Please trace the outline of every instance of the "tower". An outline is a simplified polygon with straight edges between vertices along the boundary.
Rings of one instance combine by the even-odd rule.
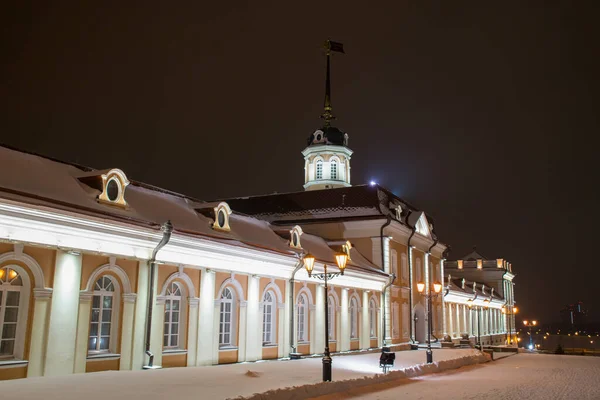
[[[332,112],[330,80],[330,61],[332,52],[344,53],[343,44],[327,40],[325,44],[326,54],[326,82],[324,106],[324,111],[321,117],[324,121],[324,126],[312,133],[307,140],[307,147],[302,151],[305,161],[305,190],[315,190],[350,186],[350,159],[353,152],[348,146],[348,134],[335,127],[331,126],[331,122],[335,117]]]

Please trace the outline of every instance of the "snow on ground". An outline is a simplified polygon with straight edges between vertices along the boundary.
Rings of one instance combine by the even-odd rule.
[[[571,400],[600,399],[600,357],[591,357],[537,354],[519,354],[493,362],[466,367],[448,372],[409,379],[402,379],[377,385],[373,385],[348,391],[342,394],[317,397],[321,400],[356,399],[367,400],[426,399],[430,400],[441,399],[492,399],[496,400],[519,399],[567,399]]]
[[[2,400],[22,399],[69,400],[107,400],[141,398],[148,400],[175,398],[179,400],[192,399],[223,399],[260,393],[275,389],[317,383],[322,381],[322,368],[321,357],[289,361],[275,361],[189,368],[176,368],[148,371],[112,371],[56,377],[32,378],[0,382],[0,390]],[[337,356],[333,358],[333,380],[357,379],[381,373],[379,366],[379,353]],[[424,363],[426,355],[424,351],[404,351],[396,353],[396,361],[393,370],[398,370]],[[434,361],[450,360],[479,355],[478,351],[470,349],[435,349],[434,354]]]

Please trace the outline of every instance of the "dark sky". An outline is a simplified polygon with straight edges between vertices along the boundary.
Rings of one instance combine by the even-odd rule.
[[[303,190],[303,159],[300,153],[309,134],[320,126],[324,80],[323,41],[328,38],[345,43],[347,54],[333,59],[333,105],[338,127],[350,133],[353,184],[375,180],[434,216],[440,239],[453,246],[452,259],[468,253],[473,245],[486,257],[510,259],[517,276],[516,298],[524,316],[546,322],[559,319],[558,310],[566,303],[583,300],[600,321],[598,244],[599,198],[595,193],[600,178],[596,142],[599,131],[599,8],[594,1],[498,2],[445,2],[395,1],[385,5],[367,1],[355,8],[342,1],[303,1],[297,8],[285,2],[191,2],[186,6],[168,2],[72,2],[68,5],[19,2],[1,6],[0,143],[99,168],[120,167],[131,178],[204,199]]]

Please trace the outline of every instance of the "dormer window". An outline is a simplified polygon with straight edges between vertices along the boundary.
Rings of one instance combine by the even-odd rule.
[[[101,191],[97,198],[100,203],[125,207],[128,205],[125,199],[125,189],[130,183],[123,171],[119,169],[112,169],[108,170],[93,170],[83,174],[78,177],[78,180],[92,188]]]
[[[300,249],[302,248],[301,243],[301,236],[303,232],[300,226],[295,226],[290,232],[290,247],[297,248],[295,249]]]
[[[317,180],[323,179],[323,161],[321,160],[317,160],[316,165],[316,179],[319,179]]]
[[[227,203],[223,202],[217,205],[214,209],[214,218],[213,229],[228,232],[231,230],[229,223],[229,217],[232,212],[230,208]]]

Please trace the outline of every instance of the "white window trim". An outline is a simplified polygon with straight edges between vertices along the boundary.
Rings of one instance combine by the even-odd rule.
[[[297,298],[296,304],[297,310],[297,325],[296,329],[297,333],[297,339],[298,343],[305,343],[309,342],[308,331],[308,318],[309,300],[307,295],[303,293],[300,293]],[[302,308],[302,323],[303,329],[302,331],[303,335],[300,335],[300,311]],[[302,306],[300,302],[301,298],[303,301]]]
[[[109,274],[103,274],[97,276],[92,285],[92,303],[90,307],[93,307],[93,298],[94,296],[111,294],[112,299],[110,341],[108,350],[91,350],[87,347],[88,358],[92,358],[97,355],[106,354],[116,355],[119,347],[119,339],[118,334],[119,330],[120,312],[121,288],[117,279]],[[115,290],[113,292],[99,291],[95,289],[96,281],[105,277],[110,279]],[[99,316],[98,335],[101,334],[102,306],[102,298],[100,299],[101,311]],[[90,317],[90,321],[88,324],[88,342],[87,346],[89,346],[90,331],[91,325],[91,314]]]
[[[328,308],[329,334],[329,342],[335,342],[336,340],[336,302],[334,297],[332,294],[328,294],[328,304],[329,310]]]
[[[185,334],[186,328],[185,322],[187,319],[187,312],[186,314],[187,305],[185,300],[187,296],[184,286],[180,282],[172,281],[169,284],[168,288],[172,288],[172,285],[177,285],[180,292],[179,296],[173,294],[164,296],[165,304],[165,310],[164,317],[167,317],[167,310],[166,303],[170,302],[169,319],[172,320],[172,302],[179,300],[179,308],[178,333],[177,331],[178,340],[176,346],[164,346],[164,337],[167,333],[163,331],[163,352],[173,352],[179,350],[183,350],[185,346],[181,344],[185,343]],[[172,321],[167,321],[163,318],[163,325],[168,323],[171,329]],[[168,332],[168,342],[170,345],[172,332]]]
[[[373,339],[373,338],[377,338],[377,304],[374,298],[371,298],[369,302],[369,328],[370,338]]]
[[[359,338],[359,324],[358,326],[359,312],[358,314],[359,302],[354,295],[350,300],[349,304],[350,324],[350,336],[351,340],[355,340]]]
[[[315,161],[315,180],[323,180],[324,178],[323,174],[324,164],[323,160],[319,159],[318,159],[316,160]],[[319,174],[319,166],[321,167],[320,170],[320,177]]]
[[[219,349],[227,349],[236,348],[236,343],[237,333],[236,328],[237,312],[236,291],[233,287],[225,286],[221,292],[219,298],[220,302],[219,309]],[[231,303],[230,320],[229,341],[226,343],[222,341],[223,334],[221,328],[221,315],[223,312],[223,304],[227,303]],[[227,290],[231,293],[231,299],[223,298],[224,291]]]
[[[263,295],[262,308],[262,316],[263,314],[262,323],[262,344],[266,347],[276,345],[277,343],[276,336],[277,338],[277,297],[273,290],[266,290]],[[268,340],[265,340],[265,307],[270,306],[271,321],[269,325],[270,330]],[[272,300],[266,302],[265,298],[268,294]]]
[[[27,271],[20,266],[15,264],[7,264],[1,268],[9,268],[15,270],[21,278],[22,284],[19,288],[20,293],[16,329],[15,342],[12,356],[0,356],[0,362],[3,362],[13,360],[22,360],[24,357],[24,346],[29,307],[29,301],[31,290],[31,284]],[[2,313],[0,317],[3,323],[4,314],[2,309]],[[11,289],[17,286],[7,285],[6,286],[11,286]],[[5,298],[3,294],[3,302]]]

